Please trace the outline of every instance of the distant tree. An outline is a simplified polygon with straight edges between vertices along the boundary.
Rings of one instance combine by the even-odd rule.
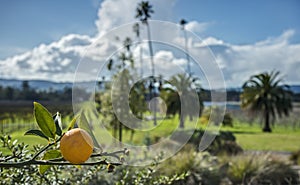
[[[148,39],[149,48],[151,64],[152,77],[150,79],[149,92],[150,90],[150,97],[153,98],[157,96],[157,94],[155,91],[155,85],[154,87],[155,81],[155,69],[153,55],[154,55],[152,46],[150,25],[147,20],[151,18],[151,14],[155,13],[154,12],[153,7],[148,1],[143,1],[139,3],[136,9],[136,15],[135,17],[139,19],[142,23],[146,25],[147,29]],[[154,125],[157,125],[156,110],[156,98],[153,112],[153,117]]]
[[[285,85],[281,85],[282,79],[277,76],[281,73],[278,71],[272,71],[271,73],[267,73],[267,72],[256,75],[250,77],[250,79],[245,82],[242,87],[243,91],[241,95],[242,108],[250,109],[250,111],[259,113],[263,115],[264,119],[264,125],[263,132],[271,132],[270,123],[270,117],[275,119],[276,115],[280,116],[284,115],[288,116],[290,111],[292,110],[292,93],[289,89],[289,86]]]
[[[14,99],[15,89],[9,86],[10,87],[6,87],[5,90],[5,99],[9,100],[13,100]]]
[[[22,81],[22,90],[24,91],[28,91],[30,89],[29,82],[27,80],[23,80],[25,81]]]
[[[1,100],[4,99],[4,89],[0,84],[0,98]]]
[[[127,36],[123,41],[124,50],[118,54],[116,58],[110,59],[107,66],[108,70],[114,72],[113,79],[117,78],[120,80],[119,84],[115,87],[116,89],[110,95],[114,98],[115,102],[114,102],[117,108],[113,111],[112,103],[112,99],[107,97],[107,93],[102,93],[97,96],[98,102],[101,102],[101,107],[97,108],[102,111],[100,112],[103,114],[109,119],[108,123],[109,122],[113,129],[113,135],[116,136],[118,131],[119,142],[122,142],[122,137],[123,129],[130,129],[124,126],[121,121],[127,120],[130,111],[126,104],[124,104],[124,101],[127,101],[128,98],[132,100],[141,101],[135,93],[136,97],[132,98],[132,94],[128,95],[126,91],[132,84],[132,80],[131,69],[134,69],[134,62],[133,55],[131,50],[132,40]],[[132,133],[131,139],[133,136],[134,130],[131,128],[131,135]],[[121,117],[117,117],[117,112],[118,114]],[[139,103],[135,102],[134,105]],[[130,107],[134,110],[136,109]],[[131,88],[134,90],[135,88]]]
[[[37,98],[37,94],[35,90],[30,88],[29,82],[27,80],[23,80],[25,81],[22,81],[22,90],[19,94],[19,95],[18,99],[27,100],[35,100],[33,99]]]
[[[200,96],[202,89],[200,88],[200,84],[198,83],[198,79],[185,74],[178,74],[176,75],[171,77],[170,80],[170,84],[177,89],[168,88],[164,90],[166,91],[170,91],[164,96],[167,96],[166,100],[167,104],[167,113],[170,114],[178,113],[179,114],[180,122],[180,128],[184,128],[184,124],[186,116],[190,116],[191,119],[196,113],[198,117],[199,117],[204,107],[203,102]],[[198,110],[194,110],[193,105],[196,102],[190,102],[196,100],[194,99],[198,99],[199,107],[199,112],[195,113]]]
[[[152,5],[147,1],[143,1],[139,3],[136,9],[136,18],[140,18],[139,19],[142,23],[146,25],[147,28],[149,48],[150,54],[151,63],[152,67],[152,76],[156,75],[155,74],[155,70],[153,58],[153,51],[151,39],[151,33],[150,26],[148,22],[148,19],[151,18],[151,14],[155,13],[154,12]]]
[[[143,113],[147,111],[147,107],[145,99],[146,90],[145,87],[145,81],[138,81],[138,82],[134,84],[130,91],[130,107],[133,114],[140,119],[143,119]]]
[[[137,23],[133,25],[133,30],[136,35],[136,36],[138,40],[138,42],[142,42],[141,41],[140,34],[140,25],[141,24]],[[143,58],[142,54],[143,56],[142,52],[142,48],[140,45],[139,50],[139,54],[140,60],[139,58],[140,62],[140,75],[142,78],[143,74],[143,60],[142,56]],[[142,43],[138,43],[140,44]]]

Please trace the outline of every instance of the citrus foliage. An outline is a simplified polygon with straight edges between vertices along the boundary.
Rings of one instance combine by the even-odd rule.
[[[7,149],[10,153],[9,155],[3,155],[0,151],[0,159],[1,179],[4,179],[5,184],[28,183],[33,184],[47,182],[51,182],[51,179],[56,179],[56,182],[64,182],[59,179],[65,179],[62,169],[69,168],[74,163],[86,166],[98,166],[94,169],[104,169],[111,173],[116,165],[121,165],[122,161],[109,163],[110,156],[119,159],[121,158],[116,154],[128,154],[128,150],[117,151],[112,155],[106,152],[92,153],[94,149],[93,139],[89,133],[80,128],[74,129],[72,128],[78,125],[88,129],[89,122],[80,123],[84,120],[84,115],[76,116],[69,124],[67,134],[61,127],[61,117],[59,112],[52,116],[48,110],[40,104],[34,101],[34,115],[40,130],[30,130],[25,133],[25,135],[32,135],[47,139],[48,143],[46,146],[34,146],[35,151],[30,151],[24,143],[18,143],[17,140],[12,141],[10,136],[1,136],[2,147]],[[90,158],[94,158],[89,162],[84,162]],[[65,150],[60,150],[60,144]],[[69,135],[75,136],[70,139]],[[76,142],[74,146],[69,142],[73,143]],[[68,134],[70,133],[78,133],[76,134]],[[74,152],[74,148],[78,153]],[[40,181],[36,181],[38,177]],[[73,160],[75,156],[76,160]]]

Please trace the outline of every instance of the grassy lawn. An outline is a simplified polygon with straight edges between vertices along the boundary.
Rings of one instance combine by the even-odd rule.
[[[27,131],[25,130],[20,130],[22,131],[17,131],[11,134],[13,140],[16,139],[20,142],[24,142],[25,144],[29,144],[30,146],[40,144],[46,145],[47,144],[47,140],[41,138],[36,136],[32,136],[26,135],[25,137],[24,133]]]
[[[222,128],[222,130],[227,130],[233,132],[237,139],[237,143],[242,146],[243,149],[248,150],[260,150],[283,151],[295,151],[300,149],[300,128],[295,130],[291,128],[287,127],[287,128],[282,126],[276,125],[272,133],[263,133],[261,130],[261,126],[257,124],[251,125],[244,123],[245,124],[236,124],[234,128]]]
[[[235,135],[237,139],[237,143],[242,146],[243,149],[248,150],[261,150],[282,151],[295,151],[300,149],[300,135],[299,131],[298,132],[286,134],[282,133],[275,133],[267,134],[263,133],[245,134],[235,134]]]
[[[261,130],[261,126],[257,124],[251,125],[244,123],[235,123],[234,128],[226,127],[220,129],[224,131],[229,131],[233,132],[237,139],[237,143],[242,146],[243,149],[248,150],[260,150],[283,151],[295,151],[300,149],[300,128],[294,130],[289,127],[283,127],[277,124],[272,133],[263,133]],[[135,131],[131,141],[131,132],[124,129],[123,132],[123,142],[130,144],[139,145],[143,145],[146,137],[150,138],[153,143],[158,139],[170,136],[173,131],[177,129],[179,124],[178,117],[175,118],[163,120],[158,121],[158,125],[153,127],[153,122],[151,121],[146,122],[145,124],[148,124],[150,129],[146,131]],[[32,136],[24,136],[25,130],[20,130],[12,133],[11,135],[13,138],[30,145],[31,146],[37,144],[47,144],[47,141],[38,137]],[[111,138],[111,130],[109,134],[106,130],[96,126],[95,125],[94,130],[95,137],[103,142],[100,143],[110,143],[109,138]],[[188,121],[186,121],[186,128],[184,129],[190,130],[195,127]],[[0,151],[6,152],[0,146]]]
[[[300,149],[300,128],[294,130],[289,127],[283,127],[278,125],[273,128],[273,133],[263,133],[261,130],[261,126],[257,124],[251,125],[244,123],[236,123],[233,128],[225,127],[220,129],[224,131],[229,131],[233,132],[236,137],[238,144],[242,146],[243,149],[248,150],[260,150],[283,151],[295,151]],[[135,132],[132,143],[137,144],[142,144],[144,140],[146,135],[150,137],[153,141],[156,138],[168,136],[177,128],[178,124],[178,120],[176,119],[171,119],[165,120],[158,126],[154,129],[148,132]],[[124,141],[131,144],[130,137],[130,132],[124,132]],[[186,122],[186,129],[190,130],[194,126]],[[151,121],[149,124],[153,124]]]
[[[48,142],[44,139],[40,138],[36,136],[26,136],[23,134],[27,131],[25,130],[18,130],[20,131],[16,131],[9,135],[12,137],[12,143],[14,140],[18,140],[18,143],[22,143],[22,142],[28,145],[29,145],[29,147],[28,149],[32,150],[34,145],[43,144],[41,145],[46,145],[47,143]],[[3,154],[8,155],[12,154],[11,153],[7,148],[3,148],[1,144],[0,146],[0,150]]]

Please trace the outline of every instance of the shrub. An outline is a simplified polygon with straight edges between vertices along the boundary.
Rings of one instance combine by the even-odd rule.
[[[290,164],[284,162],[277,159],[273,159],[271,155],[240,155],[238,156],[234,156],[227,158],[225,163],[228,164],[228,169],[226,175],[230,180],[234,184],[249,184],[253,185],[266,184],[299,184],[299,176],[295,170],[294,170]]]
[[[230,113],[225,113],[224,118],[222,122],[222,126],[226,126],[233,127],[233,119]]]
[[[242,152],[243,150],[235,141],[236,139],[232,132],[226,131],[220,131],[216,136],[214,140],[210,146],[205,150],[214,155],[225,154],[232,155],[236,155]],[[188,142],[188,143],[193,145],[196,151],[197,149],[198,151],[199,144],[201,140],[204,133],[204,130],[198,129],[200,130],[195,130]],[[176,141],[177,138],[183,138],[188,137],[191,133],[188,132],[190,131],[180,131],[172,135],[172,139]]]
[[[290,157],[290,160],[296,165],[300,165],[300,150],[293,152]]]
[[[285,185],[283,184],[290,185],[300,184],[299,178],[299,176],[296,171],[292,169],[290,165],[285,163],[281,161],[270,161],[260,168],[259,169],[255,176],[251,177],[250,180],[250,184],[258,184],[256,185],[263,184],[280,184]]]
[[[160,175],[165,175],[169,176],[173,174],[187,174],[185,178],[180,181],[174,184],[199,184],[208,185],[219,184],[221,181],[221,177],[218,171],[218,162],[216,157],[212,156],[206,152],[196,152],[192,145],[186,145],[181,151],[171,158],[158,165],[158,171]]]
[[[222,126],[226,126],[233,127],[233,119],[231,114],[229,113],[225,113],[224,117],[221,123],[220,124],[219,120],[211,118],[210,116],[212,111],[216,112],[217,114],[221,114],[222,111],[221,108],[217,107],[209,107],[211,108],[206,108],[203,112],[202,116],[200,117],[199,122],[202,125],[206,125],[210,122],[211,122],[216,125],[222,124]]]

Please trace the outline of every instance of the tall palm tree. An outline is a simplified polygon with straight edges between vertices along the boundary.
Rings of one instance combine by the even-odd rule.
[[[121,62],[119,63],[115,63],[113,59],[110,59],[107,65],[108,70],[113,72],[114,70],[115,74],[114,78],[121,74],[120,83],[121,85],[117,87],[118,89],[113,92],[112,92],[114,97],[118,99],[117,104],[118,108],[119,106],[120,116],[121,116],[120,120],[125,120],[127,115],[128,115],[128,111],[127,109],[123,107],[123,101],[127,98],[128,94],[127,96],[125,89],[127,89],[130,85],[131,76],[130,72],[130,68],[133,69],[134,67],[134,62],[133,55],[131,50],[132,40],[128,37],[126,37],[123,42],[124,50],[119,54],[115,60],[117,60]],[[116,136],[117,128],[119,132],[119,137],[120,145],[122,145],[123,131],[123,126],[121,122],[119,120],[114,111],[111,110],[113,106],[109,106],[109,111],[106,111],[106,114],[111,116],[110,124],[113,125],[113,135]],[[111,102],[102,100],[104,102],[106,101],[107,104],[111,104]],[[125,129],[129,129],[127,128],[125,127]]]
[[[190,117],[197,115],[199,117],[203,109],[203,102],[200,96],[201,91],[202,89],[197,82],[198,82],[198,79],[185,74],[178,74],[176,75],[171,77],[170,82],[172,86],[176,88],[176,90],[170,89],[166,90],[170,91],[166,101],[167,103],[167,113],[174,114],[174,113],[178,113],[179,114],[180,124],[180,128],[184,128],[185,117],[189,115],[190,115]],[[192,105],[195,105],[194,99],[198,99],[200,108],[199,106],[199,111],[197,110],[193,110],[196,108]],[[194,89],[197,93],[198,94],[193,93]]]
[[[251,111],[257,112],[262,114],[264,118],[264,125],[263,132],[271,132],[270,123],[270,118],[275,119],[277,114],[280,118],[283,114],[287,116],[292,109],[292,93],[287,85],[279,85],[283,80],[277,76],[281,73],[278,71],[272,71],[271,73],[267,73],[267,72],[256,75],[250,77],[250,79],[243,84],[243,93],[241,94],[242,108],[247,108]]]
[[[153,57],[153,51],[151,39],[151,35],[150,26],[148,22],[148,19],[151,18],[151,14],[155,13],[154,12],[152,5],[147,1],[143,1],[139,3],[136,9],[136,16],[134,17],[139,18],[139,19],[147,28],[148,40],[150,56],[151,64],[152,77],[151,78],[150,87],[149,85],[150,90],[151,98],[154,98],[156,95],[154,87],[155,81],[154,76],[155,78],[155,69]],[[157,125],[156,112],[156,104],[155,102],[153,114],[154,118],[154,125]]]
[[[140,45],[139,51],[139,55],[140,59],[139,58],[140,62],[140,69],[141,67],[140,72],[140,76],[143,77],[143,69],[142,54],[141,40],[140,35],[140,27],[139,23],[137,23],[133,25],[133,30],[136,35],[137,38]]]
[[[150,25],[148,23],[148,19],[151,18],[151,14],[155,13],[153,12],[155,11],[151,8],[154,7],[147,1],[143,1],[139,3],[136,9],[136,16],[134,17],[139,18],[139,19],[142,23],[146,25],[147,29],[148,38],[149,42],[148,40],[150,55],[150,56],[152,68],[152,75],[154,78],[155,72],[153,57],[153,50],[152,46],[151,37]]]
[[[186,20],[182,19],[180,21],[181,28],[184,34],[185,44],[186,55],[187,63],[187,70],[189,75],[191,76],[191,73],[190,60],[188,52],[187,40],[187,36],[185,28],[185,26],[188,22]]]

